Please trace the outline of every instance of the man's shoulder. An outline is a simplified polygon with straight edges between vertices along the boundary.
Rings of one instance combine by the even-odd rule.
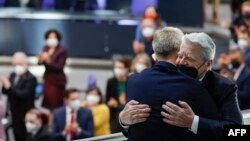
[[[54,115],[55,117],[61,114],[66,111],[66,107],[64,106],[57,108],[54,110]]]
[[[208,74],[209,72],[209,78],[210,76],[209,80],[213,81],[211,82],[218,86],[225,86],[223,87],[230,86],[236,86],[236,84],[232,81],[228,79],[213,71],[209,71]]]

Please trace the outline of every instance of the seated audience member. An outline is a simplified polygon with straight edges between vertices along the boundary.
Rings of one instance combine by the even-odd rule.
[[[92,115],[91,111],[85,108],[81,108],[80,105],[80,94],[78,90],[73,88],[72,89],[68,89],[65,94],[65,106],[59,108],[54,111],[53,124],[53,132],[54,140],[57,141],[63,141],[74,140],[92,137],[94,132],[94,128]]]
[[[151,60],[149,56],[147,54],[143,53],[141,54],[139,54],[133,59],[131,67],[131,73],[139,73],[143,71],[144,69],[152,67],[151,66]]]
[[[101,92],[99,88],[98,87],[94,87],[89,89],[86,91],[87,96],[86,97],[86,101],[84,104],[84,106],[88,108],[92,111],[94,122],[94,127],[95,131],[94,132],[94,136],[97,136],[110,134],[110,113],[109,109],[107,105],[103,103],[103,100]]]
[[[130,60],[129,60],[126,58],[121,58],[117,60],[116,60],[114,64],[114,74],[115,76],[109,79],[107,83],[106,92],[106,102],[108,106],[110,109],[110,118],[111,132],[114,133],[121,132],[121,130],[118,119],[119,112],[122,110],[125,104],[126,100],[126,93],[125,95],[126,88],[126,84],[130,67]]]
[[[36,109],[32,109],[27,112],[25,117],[26,127],[27,132],[26,141],[52,141],[53,139],[51,135],[48,131],[48,129],[47,127],[43,125],[42,117],[42,113],[40,112]]]
[[[0,122],[0,141],[5,141],[6,137],[4,127],[2,123],[3,122]],[[3,121],[2,120],[4,116],[5,112],[5,111],[1,101],[0,102],[0,121]]]
[[[9,78],[3,77],[0,78],[0,82],[1,81],[3,85],[2,90],[3,94],[7,95],[8,96],[8,100],[10,107],[12,122],[12,127],[14,132],[15,140],[18,141],[24,141],[25,139],[26,132],[24,120],[26,112],[30,109],[34,107],[35,91],[35,90],[37,83],[36,79],[28,70],[28,60],[26,55],[22,52],[18,52],[14,54],[12,62],[14,68],[14,72],[11,73]]]
[[[229,55],[231,59],[231,64],[233,68],[232,73],[232,77],[233,81],[235,81],[238,86],[238,95],[239,105],[241,110],[250,109],[250,74],[250,70],[248,66],[246,66],[245,61],[244,54],[241,49],[237,48],[234,48],[230,50],[230,54]]]
[[[237,46],[243,51],[245,58],[245,63],[249,68],[250,66],[250,33],[249,29],[245,23],[242,23],[234,27],[236,33],[237,41]]]

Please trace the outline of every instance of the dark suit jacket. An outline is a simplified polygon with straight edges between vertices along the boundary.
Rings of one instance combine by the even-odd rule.
[[[16,120],[24,122],[24,117],[25,115],[28,110],[34,107],[35,92],[35,88],[37,84],[36,78],[28,71],[24,74],[25,75],[20,76],[20,78],[16,84],[14,86],[15,73],[11,73],[11,74],[9,79],[12,85],[10,89],[8,89],[2,88],[2,92],[8,96],[8,100],[10,105],[10,109],[12,113],[13,120]]]
[[[85,138],[92,137],[94,133],[94,128],[92,114],[90,110],[84,108],[80,108],[77,113],[77,122],[82,130],[80,134],[75,136],[74,140],[78,139],[82,139]],[[53,134],[55,141],[66,141],[66,139],[62,134],[66,124],[66,107],[64,106],[60,108],[59,108],[54,111],[53,126]]]
[[[53,139],[51,135],[48,131],[47,127],[43,126],[40,128],[40,129],[34,136],[30,134],[27,135],[26,140],[27,141],[53,141]]]
[[[110,99],[111,97],[115,98],[118,102],[119,101],[118,98],[118,80],[114,77],[112,78],[110,78],[107,83],[106,92],[106,104]],[[108,107],[110,108],[110,120],[113,121],[111,120],[116,120],[117,118],[115,113],[119,111],[116,110],[118,110],[116,107],[116,109]]]
[[[222,141],[223,139],[223,135],[224,125],[229,125],[242,124],[242,117],[238,106],[237,95],[237,86],[231,81],[219,75],[219,74],[212,71],[208,71],[205,76],[203,80],[202,80],[213,99],[216,103],[217,106],[219,110],[220,116],[219,120],[215,120],[204,117],[198,114],[200,116],[198,129],[197,133],[196,138],[197,141],[203,141],[207,139],[207,137],[210,137],[210,140],[215,141]]]
[[[36,78],[29,72],[27,72],[21,76],[20,77],[16,84],[14,84],[16,74],[12,72],[9,79],[12,85],[9,89],[2,88],[2,92],[8,96],[8,102],[9,104],[12,117],[12,126],[16,135],[17,138],[17,135],[20,139],[18,140],[25,140],[26,131],[25,124],[24,120],[26,112],[30,109],[34,107],[35,93],[35,88],[37,84]]]
[[[249,67],[245,66],[239,76],[237,80],[236,79],[236,83],[238,87],[238,96],[240,108],[241,110],[250,109],[250,71]]]
[[[128,80],[127,87],[127,102],[133,99],[143,104],[147,104],[151,107],[151,112],[149,117],[146,122],[141,123],[129,126],[129,140],[138,141],[166,140],[171,141],[188,141],[194,139],[193,133],[186,128],[182,128],[168,125],[162,121],[163,118],[160,113],[162,110],[162,106],[166,101],[170,101],[176,103],[180,100],[187,101],[192,108],[195,114],[210,118],[216,120],[218,120],[219,117],[216,105],[211,96],[210,96],[201,82],[188,76],[183,74],[177,70],[176,66],[172,64],[165,62],[159,62],[150,69],[146,69],[141,73],[130,76]]]
[[[63,70],[66,62],[67,56],[67,52],[63,47],[59,46],[57,46],[55,51],[51,58],[51,60],[50,64],[44,63],[46,69],[45,72],[44,77],[45,81],[49,81],[50,82],[58,85],[62,85],[65,86],[66,82],[66,77]],[[49,49],[50,48],[46,46],[43,50],[43,51],[47,52]]]

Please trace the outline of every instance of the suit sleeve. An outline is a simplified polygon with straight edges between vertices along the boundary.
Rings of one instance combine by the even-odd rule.
[[[85,127],[87,128],[83,128],[83,124],[82,127],[80,124],[81,128],[81,131],[77,138],[79,139],[93,137],[94,133],[94,128],[93,119],[91,111],[89,111],[87,115],[86,113],[87,117],[86,116],[87,124]]]
[[[199,140],[203,140],[208,134],[213,140],[214,141],[219,141],[223,140],[223,137],[224,125],[231,125],[242,124],[242,117],[238,106],[237,95],[237,88],[236,86],[232,84],[224,90],[221,94],[225,96],[223,99],[222,105],[220,109],[223,116],[221,120],[214,120],[202,117],[200,117],[196,139]]]
[[[14,86],[12,86],[8,89],[3,88],[3,93],[5,93],[12,94],[12,95],[21,99],[27,99],[25,98],[30,97],[31,94],[34,95],[34,91],[37,84],[37,81],[35,77],[28,77],[30,78],[25,81],[27,81],[25,86],[21,88],[17,88]]]
[[[55,112],[54,112],[53,116],[54,114],[53,121],[53,130],[52,135],[55,140],[64,140],[65,138],[62,133],[63,132],[60,128],[59,126],[60,122],[59,124],[60,118],[58,118],[58,114],[59,113]]]

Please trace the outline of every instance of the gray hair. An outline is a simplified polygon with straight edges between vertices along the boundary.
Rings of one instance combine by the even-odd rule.
[[[183,43],[188,42],[186,43],[196,44],[200,46],[203,50],[203,54],[202,55],[205,60],[206,61],[210,60],[214,60],[216,50],[216,46],[212,39],[211,38],[210,36],[205,33],[201,32],[202,33],[192,33],[184,35],[183,39]]]
[[[165,27],[165,28],[158,30],[155,32],[152,45],[153,47],[154,53],[158,56],[164,58],[168,57],[173,51],[178,51],[182,42],[183,35],[184,35],[182,31],[180,29],[172,27]]]
[[[18,60],[23,60],[21,61],[25,64],[28,64],[28,60],[27,55],[23,52],[17,52],[15,53],[14,53],[13,57],[13,61],[17,59]]]

